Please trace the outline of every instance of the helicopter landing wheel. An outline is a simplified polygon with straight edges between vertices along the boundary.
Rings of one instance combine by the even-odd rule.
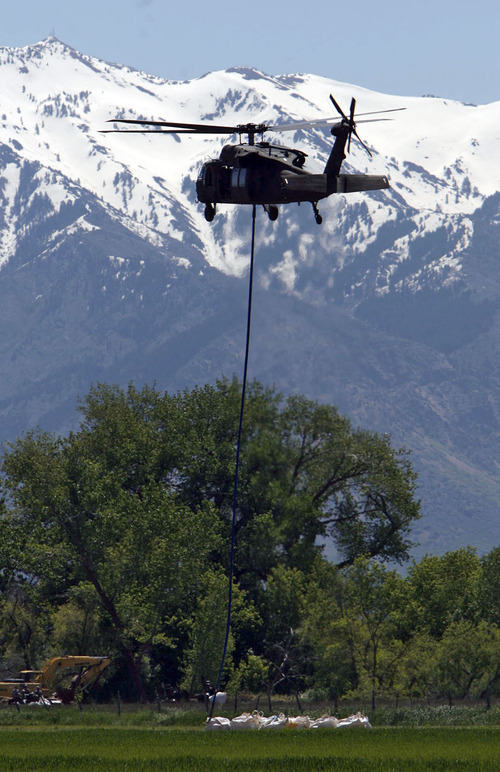
[[[267,213],[269,218],[271,221],[275,221],[278,219],[279,213],[278,207],[274,205],[265,205],[264,208]]]
[[[204,211],[205,218],[208,222],[212,222],[214,218],[216,211],[216,210],[215,206],[210,203],[207,203],[205,207],[205,213]]]

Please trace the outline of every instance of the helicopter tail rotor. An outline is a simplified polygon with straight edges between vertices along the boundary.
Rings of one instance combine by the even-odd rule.
[[[356,130],[356,124],[354,117],[356,105],[356,101],[353,96],[351,100],[349,114],[348,118],[340,106],[330,93],[330,98],[335,108],[342,118],[342,125],[348,128],[348,139],[347,152],[350,152],[352,134],[354,135],[362,146],[372,158],[372,153],[364,142],[360,138]]]

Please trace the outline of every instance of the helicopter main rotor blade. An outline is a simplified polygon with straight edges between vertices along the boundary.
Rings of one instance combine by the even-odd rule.
[[[311,128],[330,127],[339,119],[335,116],[307,121],[301,121],[278,125],[273,125],[267,126],[267,130],[276,131],[294,131]],[[377,115],[405,110],[407,108],[397,108],[360,113],[361,120],[357,120],[356,123],[372,122],[386,120],[393,120],[390,118],[373,118],[365,119],[364,116]],[[332,95],[329,96],[337,111],[344,121],[348,123],[352,122],[352,115],[349,120]],[[354,105],[356,104],[354,99]]]
[[[380,114],[406,110],[407,108],[403,107],[401,108],[395,108],[382,110],[366,112],[362,113],[358,113],[358,116],[362,116]]]
[[[371,152],[367,145],[362,141],[357,132],[355,128],[354,127],[352,132],[355,136],[363,148],[367,151],[371,158],[372,157],[373,157]]]
[[[357,115],[360,116],[373,115],[406,110],[406,107],[396,108],[380,110],[360,113]],[[330,98],[337,111],[342,117],[343,119],[347,120],[347,117],[332,95],[330,93]]]
[[[284,131],[294,131],[311,128],[332,127],[337,122],[338,124],[338,119],[335,115],[334,117],[309,121],[305,121],[286,124],[271,125],[267,127],[267,130],[277,132]],[[385,121],[391,121],[391,118],[374,118],[372,119],[362,119],[356,123],[378,122]]]
[[[238,132],[238,127],[230,126],[225,126],[205,124],[193,124],[176,122],[158,121],[131,119],[112,119],[106,122],[148,126],[167,127],[173,129],[177,128],[180,131],[184,131],[192,133],[223,133],[232,134]]]
[[[256,134],[262,134],[268,130],[269,126],[263,123],[259,124],[251,123],[233,126],[199,123],[188,123],[131,119],[112,119],[107,122],[157,127],[161,129],[169,129],[171,133],[215,134],[237,134],[241,135],[246,134],[252,137]],[[162,133],[169,133],[165,131]]]
[[[330,94],[330,99],[338,113],[339,113],[344,120],[347,120],[347,117],[339,105],[334,98],[332,94]]]
[[[309,121],[302,121],[284,124],[280,124],[268,126],[268,130],[273,131],[293,131],[310,128],[325,126],[332,126],[334,122],[339,120],[335,116],[330,118],[326,118]]]
[[[352,97],[350,107],[350,123],[353,124],[354,122],[354,115],[355,111],[356,101],[354,97]]]
[[[100,133],[150,133],[179,134],[183,133],[198,134],[232,134],[247,135],[252,138],[257,134],[263,134],[267,131],[283,132],[320,127],[332,127],[339,118],[335,116],[311,121],[302,121],[279,125],[270,125],[263,123],[257,124],[251,123],[234,126],[200,123],[192,123],[131,119],[111,119],[106,122],[110,123],[142,126],[146,128],[128,129],[114,129],[104,130]],[[356,102],[354,97],[351,101],[351,113],[349,119],[344,113],[332,95],[329,96],[336,110],[344,121],[351,127],[353,126],[353,115]],[[402,110],[407,108],[395,108],[393,109],[376,111],[360,114],[363,115],[374,115]],[[387,120],[391,118],[368,118],[357,122],[369,122]],[[156,131],[151,130],[146,127],[158,127]]]
[[[176,134],[189,134],[200,133],[192,130],[180,129],[160,130],[148,129],[116,129],[100,130],[99,133],[130,133],[153,134],[167,134],[171,135]]]
[[[354,97],[352,97],[350,105],[349,129],[349,135],[347,152],[349,153],[350,151],[352,133],[355,132],[355,128],[354,115],[355,111],[356,101]]]

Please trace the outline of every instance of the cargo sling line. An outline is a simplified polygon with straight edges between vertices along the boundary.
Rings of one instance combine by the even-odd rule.
[[[233,493],[229,573],[228,590],[228,604],[224,645],[215,691],[210,703],[209,719],[212,718],[215,702],[215,693],[219,691],[227,650],[231,620],[235,541],[236,511],[238,486],[239,463],[241,444],[242,426],[244,413],[249,354],[253,285],[256,211],[255,203],[252,207],[252,226],[250,260],[248,299],[245,352],[240,409],[236,453]]]

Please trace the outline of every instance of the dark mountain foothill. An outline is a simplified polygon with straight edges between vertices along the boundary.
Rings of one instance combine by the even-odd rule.
[[[24,49],[0,49],[0,228],[0,440],[8,441],[34,426],[65,434],[78,425],[77,402],[97,382],[151,384],[171,392],[241,374],[245,331],[251,208],[222,206],[210,225],[196,200],[195,181],[200,164],[236,138],[118,136],[99,133],[113,117],[198,121],[209,115],[219,123],[306,121],[331,114],[330,91],[344,108],[355,95],[359,112],[407,107],[390,122],[367,123],[362,132],[373,159],[355,142],[343,167],[344,172],[390,175],[391,189],[365,194],[334,195],[320,204],[324,225],[317,226],[309,204],[282,206],[276,223],[258,210],[250,376],[289,394],[300,394],[336,405],[358,426],[392,435],[393,445],[411,448],[424,515],[414,528],[415,556],[473,545],[482,553],[500,542],[499,396],[500,286],[500,205],[497,126],[500,119],[500,103],[476,107],[445,100],[395,98],[310,75],[269,76],[248,68],[234,68],[180,84],[90,58],[52,38]],[[331,135],[317,129],[297,131],[282,141],[307,152],[307,165],[321,169],[331,149]]]

